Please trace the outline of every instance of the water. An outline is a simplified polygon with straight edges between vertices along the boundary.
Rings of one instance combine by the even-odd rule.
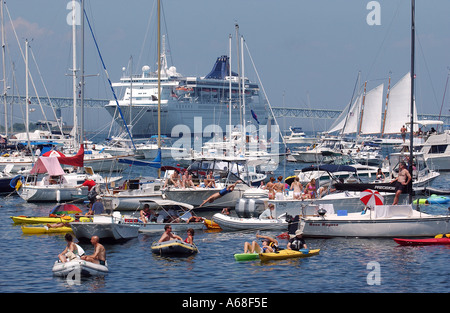
[[[448,292],[450,286],[448,265],[450,246],[400,247],[391,239],[306,239],[309,248],[321,248],[320,254],[309,258],[277,261],[265,263],[259,261],[235,262],[233,254],[243,252],[244,241],[256,240],[254,232],[219,232],[215,233],[197,232],[194,239],[201,253],[187,258],[167,258],[153,255],[150,248],[152,243],[160,237],[141,234],[137,238],[122,244],[105,244],[110,272],[104,277],[82,279],[81,283],[74,284],[52,275],[51,269],[58,255],[65,247],[64,235],[23,235],[20,226],[13,225],[10,215],[46,216],[54,204],[34,204],[26,203],[16,195],[0,199],[0,247],[2,259],[0,270],[0,292],[49,293],[152,293],[156,292],[165,293],[282,293],[303,292],[350,293],[359,292],[382,293],[395,293]],[[450,173],[443,173],[433,182],[434,187],[450,189]],[[286,169],[280,168],[274,175],[290,176],[294,168],[301,168],[300,164],[288,164]],[[447,213],[446,207],[431,205],[423,208],[427,212],[434,214]],[[83,247],[89,255],[94,251],[91,245],[83,243]],[[262,232],[261,234],[276,236],[277,232]],[[210,216],[215,212],[201,212],[200,215]],[[280,245],[284,247],[288,241],[280,239]],[[373,284],[375,278],[380,278],[379,284]],[[187,234],[180,234],[184,239]]]

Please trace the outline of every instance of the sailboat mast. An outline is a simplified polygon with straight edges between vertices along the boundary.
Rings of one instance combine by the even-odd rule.
[[[72,66],[73,84],[73,132],[74,146],[75,150],[77,146],[78,137],[77,139],[78,133],[77,108],[77,81],[76,68],[77,64],[76,57],[77,56],[76,49],[76,0],[72,0],[72,37],[73,45],[72,50],[73,62]]]
[[[389,76],[388,86],[387,90],[386,99],[385,107],[383,119],[383,123],[381,136],[385,135],[384,134],[385,129],[385,125],[387,110],[389,99],[390,88],[391,76]]]
[[[4,7],[4,1],[1,1],[0,11],[1,25],[2,54],[3,76],[3,95],[4,103],[5,125],[5,135],[7,138],[8,134],[8,124],[7,103],[7,93],[6,74],[6,67],[5,56],[6,50],[5,52],[6,47],[5,42],[5,34],[4,19],[4,15],[3,11]]]
[[[362,124],[364,112],[365,99],[366,95],[366,89],[367,81],[365,81],[364,87],[364,91],[363,96],[361,108],[360,121],[359,125],[358,136],[360,135],[361,131]]]
[[[243,142],[244,152],[245,154],[246,142],[246,114],[245,91],[245,77],[244,60],[243,49],[244,43],[244,39],[242,35],[241,37],[241,53],[242,73],[242,78],[241,76],[242,82],[242,105],[243,131],[242,135],[243,139]]]
[[[158,40],[157,38],[157,42],[158,70],[158,142],[158,149],[161,148],[161,126],[160,128],[161,110],[161,39],[160,18],[160,0],[158,0],[157,8],[158,10],[158,19],[157,32]]]
[[[410,127],[410,159],[409,170],[411,177],[413,174],[413,146],[414,124],[414,91],[415,69],[415,0],[411,0],[411,69],[410,73],[411,77],[411,94]],[[412,195],[413,191],[411,186],[409,194],[409,203],[412,203]]]
[[[230,33],[229,35],[229,63],[228,61],[229,67],[229,124],[228,126],[229,130],[228,139],[230,143],[229,147],[230,147],[229,155],[231,155],[231,151],[232,133],[232,80],[231,61],[231,53],[232,37]]]
[[[80,79],[81,77],[80,83],[80,103],[81,113],[80,111],[81,116],[80,123],[81,127],[80,132],[80,141],[83,145],[84,143],[84,77],[85,79],[84,72],[84,0],[80,0],[81,2],[81,50],[80,71]]]

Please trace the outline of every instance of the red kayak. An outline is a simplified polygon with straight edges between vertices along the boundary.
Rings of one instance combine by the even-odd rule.
[[[450,238],[449,238],[443,237],[445,238],[438,238],[418,239],[406,239],[394,238],[394,241],[399,244],[403,246],[412,246],[433,245],[445,245],[450,244]]]

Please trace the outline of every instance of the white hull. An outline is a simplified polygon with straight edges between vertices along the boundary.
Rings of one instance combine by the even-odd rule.
[[[441,233],[448,233],[450,230],[450,216],[434,216],[412,210],[410,206],[389,206],[395,210],[409,207],[410,214],[396,213],[389,214],[383,217],[377,217],[374,212],[369,211],[362,215],[361,213],[350,213],[346,216],[339,216],[335,214],[327,214],[323,217],[311,217],[306,219],[303,230],[304,236],[313,237],[386,237],[390,238],[395,237],[429,237]],[[388,206],[379,206],[383,208]]]
[[[117,195],[102,195],[102,199],[106,201],[111,201],[112,207],[113,210],[124,211],[135,211],[143,208],[143,203],[140,201],[151,200],[156,198],[158,199],[162,199],[162,193],[156,194],[155,193],[149,194],[145,194],[145,193],[133,195],[128,193],[128,194],[121,193]]]
[[[101,239],[111,240],[118,241],[123,240],[127,240],[138,237],[139,227],[135,225],[113,222],[113,217],[107,216],[94,216],[94,222],[74,222],[70,223],[72,229],[74,233],[76,238],[80,240],[90,240],[92,236],[97,236]]]
[[[247,230],[287,230],[288,224],[284,219],[269,219],[247,218],[232,217],[219,213],[213,214],[212,220],[218,224],[224,231]]]
[[[71,261],[63,263],[59,261],[55,261],[52,271],[55,276],[60,276],[64,277],[72,274],[76,277],[77,274],[80,274],[82,276],[102,276],[108,273],[107,261],[105,265],[97,264],[79,259],[76,259]]]
[[[87,197],[87,189],[84,189],[72,187],[62,187],[58,185],[50,185],[46,186],[22,186],[18,191],[19,196],[23,199],[28,202],[53,202],[72,201],[79,198],[83,196]]]

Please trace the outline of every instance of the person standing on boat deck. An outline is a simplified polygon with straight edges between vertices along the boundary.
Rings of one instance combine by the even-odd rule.
[[[260,247],[258,243],[256,241],[252,241],[252,243],[246,242],[244,244],[244,253],[257,253],[276,252],[278,249],[278,241],[274,238],[257,234],[256,235],[257,238],[261,238],[263,239],[262,243],[262,247]]]
[[[199,207],[201,207],[208,202],[211,203],[225,195],[233,191],[235,187],[237,184],[242,182],[243,181],[239,180],[234,183],[213,194],[205,200],[203,202]]]
[[[285,188],[284,184],[282,181],[283,177],[279,175],[277,183],[274,184],[275,195],[275,199],[278,200],[284,200],[284,196],[283,192]]]
[[[401,132],[401,136],[402,138],[404,144],[405,142],[407,129],[406,128],[404,124],[400,130]]]
[[[158,242],[159,243],[175,239],[182,241],[182,238],[179,236],[172,233],[172,229],[171,225],[165,225],[164,228],[165,231],[160,238]]]
[[[269,207],[259,215],[259,219],[274,219],[273,214],[274,209],[275,207],[273,203],[271,203],[267,206]]]
[[[65,239],[67,243],[66,247],[63,252],[61,252],[58,256],[59,260],[64,263],[65,262],[70,261],[76,258],[78,253],[78,249],[76,244],[73,242],[73,238],[71,234],[67,233],[65,236]]]
[[[305,198],[310,199],[314,199],[316,196],[316,182],[314,178],[305,186],[305,193],[304,191]]]
[[[104,212],[104,208],[103,204],[101,200],[101,196],[97,194],[96,198],[96,202],[92,204],[92,205],[89,209],[88,213],[86,215],[90,216],[95,215],[101,214]]]
[[[303,186],[299,181],[299,176],[295,177],[294,181],[291,185],[290,189],[292,190],[293,188],[293,196],[294,200],[300,200],[301,198],[301,194],[303,190]]]
[[[99,243],[99,237],[97,236],[92,236],[90,242],[91,240],[91,244],[94,246],[94,254],[90,255],[85,255],[81,257],[81,259],[90,262],[97,264],[104,265],[106,264],[106,251],[103,245]]]
[[[268,191],[268,196],[269,200],[274,200],[275,198],[275,194],[274,183],[275,179],[274,177],[270,177],[270,179],[268,183],[266,184],[266,188]]]
[[[406,168],[406,164],[404,162],[400,162],[399,165],[399,172],[397,178],[391,181],[391,183],[395,183],[395,195],[393,203],[393,205],[397,205],[399,200],[399,196],[404,192],[406,193],[408,184],[410,183],[412,178],[409,172]]]
[[[301,249],[308,249],[305,241],[303,237],[302,236],[303,232],[301,230],[297,230],[294,237],[290,239],[287,245],[287,249],[291,250],[295,250],[297,251]]]

